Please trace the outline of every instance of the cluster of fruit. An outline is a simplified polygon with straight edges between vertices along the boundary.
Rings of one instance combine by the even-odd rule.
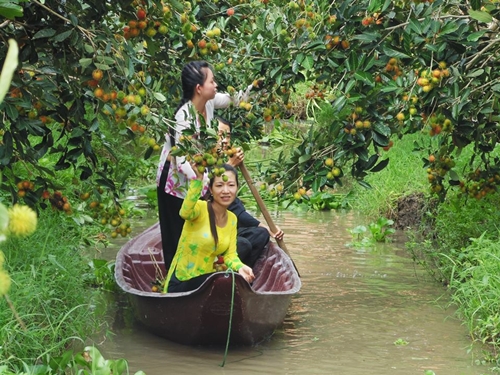
[[[334,159],[330,157],[325,159],[324,163],[327,168],[329,170],[326,175],[327,180],[332,180],[341,176],[342,174],[342,170],[338,167],[334,165]]]
[[[339,46],[343,49],[346,50],[350,47],[350,44],[348,40],[340,38],[342,37],[338,35],[326,35],[325,38],[325,45],[327,50],[330,50],[335,48]]]
[[[219,51],[220,46],[218,39],[221,35],[221,29],[217,27],[214,27],[205,31],[204,36],[195,43],[193,40],[195,34],[199,29],[196,23],[196,18],[194,14],[189,14],[191,9],[187,7],[185,12],[181,14],[180,18],[182,25],[182,30],[183,34],[186,39],[186,45],[189,49],[193,49],[197,46],[199,55],[204,56],[210,53],[215,53]],[[217,71],[222,70],[225,64],[220,62],[215,65]]]
[[[272,198],[283,195],[283,191],[284,189],[283,184],[277,184],[270,188],[269,191],[269,196]]]
[[[17,183],[17,187],[18,189],[17,193],[18,197],[24,197],[28,191],[32,191],[34,190],[34,186],[33,182],[25,180]]]
[[[475,198],[478,200],[484,197],[488,194],[497,192],[497,187],[500,183],[500,175],[498,169],[487,170],[483,170],[477,169],[468,175],[468,182],[460,181],[459,186],[462,193]]]
[[[348,121],[344,127],[344,131],[346,134],[355,135],[359,132],[365,130],[369,130],[372,126],[371,122],[367,117],[363,118],[360,116],[364,113],[364,109],[360,106],[356,106],[354,110],[348,117]]]
[[[300,187],[293,195],[293,197],[296,202],[300,202],[301,201],[303,197],[307,195],[307,191],[304,187]]]
[[[145,74],[142,70],[136,74],[136,79],[127,88],[127,93],[122,90],[105,90],[105,87],[101,83],[103,76],[102,70],[97,68],[92,71],[92,79],[87,82],[90,87],[94,87],[94,96],[101,101],[106,104],[103,109],[103,114],[112,117],[122,129],[129,128],[132,132],[145,133],[146,127],[138,122],[138,115],[145,117],[150,113],[150,109],[147,105],[143,103],[147,95],[147,91],[143,84],[145,78]]]
[[[224,262],[224,257],[220,255],[216,257],[218,258],[217,259],[213,264],[213,268],[215,271],[216,272],[222,272],[227,270],[228,268],[226,264]]]
[[[142,34],[152,38],[158,33],[164,35],[168,33],[168,22],[172,15],[170,8],[164,4],[163,8],[163,19],[148,19],[146,10],[141,7],[138,8],[136,14],[136,20],[129,20],[128,24],[123,29],[123,36],[126,40],[137,37]]]
[[[318,98],[323,99],[325,95],[325,90],[318,87],[317,85],[313,85],[308,91],[305,95],[306,100],[307,99],[311,99]]]
[[[400,67],[396,58],[392,57],[388,61],[385,67],[385,72],[391,74],[393,79],[394,80],[395,80],[400,76],[401,76],[403,72]]]
[[[189,163],[200,173],[208,172],[209,179],[211,177],[224,175],[225,169],[220,165],[224,164],[226,156],[230,157],[233,156],[236,151],[234,147],[225,146],[225,149],[222,149],[223,146],[212,138],[208,136],[204,144],[203,144],[190,135],[181,135],[177,144],[172,148],[171,153],[172,156],[184,156]],[[227,175],[222,177],[227,179]]]
[[[411,98],[408,94],[404,94],[402,98],[404,102],[409,102],[409,105],[408,112],[410,116],[414,116],[417,115],[418,111],[416,107],[416,105],[418,102],[418,98],[416,95],[412,95]]]
[[[375,24],[379,25],[383,23],[383,17],[380,17],[380,13],[375,13],[371,16],[367,16],[362,19],[361,24],[366,27],[371,26],[369,25]]]
[[[443,78],[449,77],[450,73],[447,67],[446,62],[442,61],[438,63],[438,68],[432,70],[428,69],[423,70],[420,72],[420,76],[417,80],[417,85],[421,87],[422,91],[426,93],[431,91],[434,88],[440,84]]]
[[[126,217],[126,212],[124,208],[118,208],[114,207],[109,209],[101,202],[97,200],[93,200],[87,205],[92,211],[91,217],[97,221],[102,225],[110,225],[112,228],[111,234],[110,234],[113,239],[119,236],[125,237],[131,233],[132,229],[130,223],[124,221],[125,215]],[[84,192],[85,196],[81,196],[83,200],[87,200],[90,193],[85,193]]]
[[[445,176],[455,165],[455,161],[448,155],[443,155],[436,157],[435,155],[431,154],[428,159],[429,163],[429,166],[427,170],[428,176],[428,180],[431,185],[431,192],[439,194],[444,192],[443,181]]]
[[[45,191],[41,194],[43,199],[48,199],[53,209],[57,209],[57,210],[66,212],[68,214],[72,213],[71,212],[71,206],[69,202],[67,197],[63,195],[60,191],[54,191],[51,195],[49,191]]]
[[[451,120],[447,118],[442,114],[441,113],[437,114],[433,113],[429,118],[429,122],[431,129],[429,130],[429,134],[430,136],[434,136],[440,134],[443,130],[443,132],[447,133],[451,132],[453,128]]]

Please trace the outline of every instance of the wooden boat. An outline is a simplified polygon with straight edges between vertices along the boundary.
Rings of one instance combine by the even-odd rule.
[[[301,281],[292,261],[284,251],[271,241],[265,250],[265,254],[259,259],[253,269],[256,278],[251,285],[238,274],[223,272],[215,272],[196,290],[189,292],[164,294],[152,291],[152,283],[157,277],[159,272],[165,275],[159,225],[155,224],[125,244],[120,250],[116,258],[115,275],[118,284],[129,296],[136,319],[153,333],[179,343],[193,345],[226,344],[230,322],[230,314],[232,309],[230,344],[254,345],[271,336],[274,330],[282,324],[293,295],[301,289]]]

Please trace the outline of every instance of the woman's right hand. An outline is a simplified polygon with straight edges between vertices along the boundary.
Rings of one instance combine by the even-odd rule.
[[[198,180],[203,180],[204,173],[201,173],[198,168],[200,167],[193,162],[192,161],[191,166]]]
[[[245,265],[243,265],[238,271],[239,274],[244,277],[247,282],[250,283],[255,279],[255,277],[252,270],[249,266]]]

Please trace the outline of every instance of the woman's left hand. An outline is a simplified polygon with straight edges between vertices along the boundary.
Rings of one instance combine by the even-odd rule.
[[[242,265],[244,266],[240,268],[238,272],[241,276],[243,276],[248,283],[252,283],[255,278],[255,277],[252,270],[249,266],[246,265]]]
[[[244,152],[242,148],[238,147],[236,150],[236,152],[233,156],[229,158],[228,163],[234,167],[238,167],[244,160]]]
[[[277,240],[283,240],[284,233],[283,230],[282,230],[278,227],[276,227],[277,232],[270,235],[275,238]]]

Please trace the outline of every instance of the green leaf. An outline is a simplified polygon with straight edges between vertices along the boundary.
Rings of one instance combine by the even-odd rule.
[[[466,77],[471,78],[472,78],[482,75],[484,73],[484,69],[478,69],[476,70],[475,70],[467,74]]]
[[[79,60],[79,62],[81,66],[83,69],[87,68],[91,63],[92,65],[92,59],[90,58],[83,58]]]
[[[388,56],[398,58],[410,58],[410,56],[404,53],[391,48],[386,46],[384,46],[383,49],[384,53]]]
[[[99,63],[108,64],[106,65],[111,65],[115,64],[116,60],[112,58],[107,56],[100,56],[100,55],[96,57],[96,59]]]
[[[72,13],[68,15],[68,17],[72,25],[76,27],[78,26],[78,18]]]
[[[374,124],[373,130],[378,133],[387,137],[391,135],[391,130],[389,127],[378,122]]]
[[[314,64],[314,60],[312,56],[311,55],[307,55],[309,56],[306,56],[304,60],[303,60],[301,64],[303,68],[307,69],[305,70],[310,70],[313,68]]]
[[[409,29],[413,31],[417,34],[422,34],[423,30],[422,31],[421,23],[416,19],[411,19],[409,20],[408,29]]]
[[[356,80],[349,80],[344,91],[345,91],[346,94],[349,93],[356,84]]]
[[[88,44],[84,44],[84,48],[86,52],[90,54],[90,53],[94,53],[94,47]]]
[[[442,35],[448,34],[453,32],[457,30],[459,27],[457,23],[455,22],[449,22],[440,30],[439,34]]]
[[[387,86],[382,87],[380,90],[382,92],[386,92],[384,93],[391,92],[400,90],[402,89],[394,84],[393,85]]]
[[[183,12],[184,11],[184,7],[182,3],[176,0],[170,0],[169,2],[173,7],[175,10],[179,12]]]
[[[298,159],[299,164],[302,164],[310,160],[311,159],[311,155],[305,154],[307,155],[304,155],[300,156],[299,161]]]
[[[0,80],[0,103],[2,103],[4,98],[10,87],[13,76],[18,64],[18,59],[19,49],[16,41],[12,39],[8,39],[9,47],[5,61],[1,71]]]
[[[10,2],[3,2],[2,0],[2,4],[0,6],[0,16],[2,16],[8,19],[13,19],[16,17],[22,17],[23,15],[23,9],[20,5],[14,4]]]
[[[358,184],[367,189],[371,189],[373,187],[370,184],[363,180],[357,180]]]
[[[379,38],[381,37],[380,33],[374,32],[367,32],[353,36],[353,40],[358,40],[362,42],[369,43],[374,42],[381,39]]]
[[[348,70],[352,71],[356,71],[357,70],[359,65],[359,61],[357,53],[351,53],[348,60],[347,59],[346,63]]]
[[[367,12],[370,13],[374,13],[380,11],[382,4],[382,0],[370,0]]]
[[[389,158],[383,160],[382,161],[373,167],[370,171],[371,172],[376,173],[374,172],[378,172],[382,170],[387,166],[389,162]]]
[[[166,97],[162,94],[158,92],[156,92],[153,94],[155,98],[156,99],[161,102],[162,102],[166,101]]]
[[[458,175],[454,170],[450,170],[449,173],[450,180],[457,181],[461,180],[460,179]]]
[[[474,42],[478,40],[488,32],[488,30],[482,30],[480,31],[474,32],[468,35],[467,37],[467,41]]]
[[[481,0],[470,0],[470,3],[473,10],[477,10],[480,9],[480,8],[482,4],[481,5]]]
[[[72,34],[73,30],[68,30],[60,34],[55,35],[51,40],[57,42],[61,42],[68,38],[71,34]]]
[[[109,70],[112,68],[106,64],[96,63],[94,63],[95,67],[105,71],[105,70]]]
[[[8,211],[6,207],[1,203],[0,204],[0,242],[6,239],[5,234],[9,221]]]
[[[361,71],[356,71],[354,75],[355,79],[363,81],[366,84],[370,86],[374,86],[375,82],[371,74]]]
[[[482,11],[473,10],[469,10],[469,14],[471,17],[472,18],[480,22],[487,23],[488,23],[492,22],[493,18],[489,13]]]
[[[34,41],[34,39],[49,38],[55,35],[56,31],[57,30],[52,29],[48,28],[50,29],[43,29],[37,32],[32,38]]]

